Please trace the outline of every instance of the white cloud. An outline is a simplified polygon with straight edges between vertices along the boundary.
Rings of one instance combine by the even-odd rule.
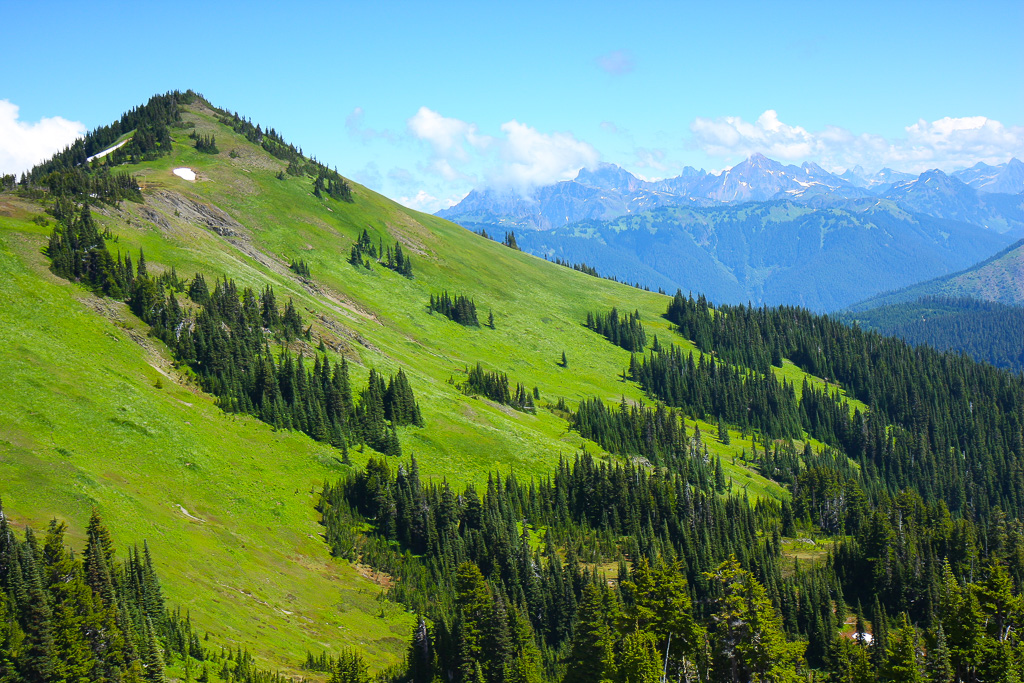
[[[787,161],[810,160],[834,169],[860,165],[869,170],[890,166],[907,172],[919,172],[931,168],[954,169],[972,165],[978,161],[1001,164],[1013,156],[1024,156],[1024,126],[1004,126],[1001,122],[979,116],[957,118],[947,117],[931,122],[923,120],[906,127],[904,136],[892,139],[873,134],[856,134],[844,128],[828,126],[818,132],[781,122],[775,110],[767,110],[752,124],[739,117],[697,118],[691,124],[692,144],[712,156],[735,159],[759,152],[776,159]]]
[[[490,145],[490,138],[480,135],[476,125],[453,118],[448,118],[424,106],[408,121],[409,130],[418,138],[430,143],[438,157],[454,157],[460,160],[468,160],[469,156],[466,147],[482,149]]]
[[[635,67],[635,63],[632,54],[626,50],[615,50],[597,57],[595,61],[599,68],[609,74],[615,76],[625,75],[633,71]]]
[[[61,117],[41,118],[38,122],[30,123],[19,121],[19,107],[7,100],[0,100],[0,173],[20,173],[45,160],[72,143],[76,139],[85,134],[86,128],[83,123],[67,120]]]
[[[432,156],[424,169],[448,182],[460,180],[474,184],[479,177],[484,177],[489,185],[513,188],[524,193],[535,187],[574,177],[582,167],[598,164],[600,155],[590,144],[579,140],[569,133],[542,133],[527,125],[514,120],[501,124],[502,136],[494,137],[482,134],[475,124],[443,116],[425,106],[408,120],[408,129],[413,136],[429,144]]]
[[[502,141],[500,155],[504,163],[490,174],[493,184],[510,186],[521,191],[575,177],[581,168],[594,166],[600,161],[600,154],[590,144],[578,140],[569,133],[546,134],[513,119],[500,127],[507,137]]]
[[[774,110],[767,110],[752,124],[739,117],[726,117],[718,119],[697,118],[690,126],[694,141],[699,147],[712,156],[729,156],[739,154],[748,157],[751,153],[760,152],[775,159],[792,160],[808,158],[815,153],[815,139],[813,135],[801,127],[782,124]]]
[[[402,196],[397,200],[406,207],[421,211],[432,213],[440,209],[440,201],[435,197],[423,190],[419,190],[415,196],[411,197]]]

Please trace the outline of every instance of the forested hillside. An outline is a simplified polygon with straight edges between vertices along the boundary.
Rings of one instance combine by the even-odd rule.
[[[861,312],[873,308],[895,304],[915,301],[923,297],[966,298],[1012,305],[1021,305],[1024,301],[1024,241],[1018,241],[991,257],[964,270],[902,289],[868,298],[850,307],[853,312]]]
[[[897,303],[857,312],[841,314],[841,319],[884,334],[901,338],[912,344],[926,344],[940,350],[948,350],[965,353],[974,359],[1019,372],[1024,370],[1024,308],[973,299],[926,296],[912,302]]]
[[[964,357],[916,346],[795,307],[715,306],[702,296],[660,296],[538,258],[387,201],[298,150],[282,136],[189,92],[164,94],[43,165],[0,196],[0,336],[0,371],[12,387],[0,401],[0,496],[0,679],[275,681],[279,673],[338,683],[370,681],[872,681],[1016,681],[1024,668],[1024,377]],[[86,162],[97,148],[140,135],[114,153]],[[172,173],[184,166],[197,181]]]

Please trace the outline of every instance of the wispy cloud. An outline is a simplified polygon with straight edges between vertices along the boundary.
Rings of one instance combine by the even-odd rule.
[[[397,137],[393,132],[386,129],[379,130],[367,127],[365,124],[365,112],[362,107],[355,107],[351,113],[346,117],[345,126],[349,136],[364,143],[379,139],[395,142]]]
[[[85,134],[86,128],[83,123],[58,117],[43,118],[34,123],[19,121],[19,107],[7,100],[0,100],[0,173],[10,173],[17,174],[30,169],[34,165],[48,158]]]
[[[633,71],[635,67],[635,62],[631,53],[626,50],[615,50],[597,57],[595,61],[598,67],[605,72],[614,76],[621,76],[629,73]]]
[[[500,156],[502,163],[490,173],[492,184],[508,185],[521,190],[569,179],[575,176],[582,167],[594,167],[601,159],[597,150],[588,143],[580,141],[568,133],[544,134],[531,127],[514,120],[501,125],[501,129],[506,135],[500,146]]]
[[[363,168],[358,170],[353,173],[353,179],[365,186],[376,191],[380,190],[382,186],[382,178],[379,167],[375,162],[371,161],[366,164]]]
[[[919,172],[932,168],[956,169],[982,161],[988,163],[1003,163],[1012,156],[1024,156],[1024,126],[1009,126],[984,116],[948,117],[929,122],[923,119],[904,128],[904,136],[888,139],[880,135],[867,133],[857,134],[844,128],[830,125],[816,132],[782,122],[775,110],[766,110],[755,122],[748,122],[739,117],[697,118],[691,124],[691,144],[712,156],[734,160],[758,152],[777,159],[789,161],[810,160],[835,169],[860,165],[871,171],[887,166],[910,172]]]

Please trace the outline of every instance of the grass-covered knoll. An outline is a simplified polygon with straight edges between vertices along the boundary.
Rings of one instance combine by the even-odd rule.
[[[355,386],[363,385],[370,366],[389,373],[406,369],[429,428],[400,428],[403,452],[416,454],[425,476],[466,482],[512,468],[521,476],[545,474],[584,442],[544,406],[562,396],[572,404],[585,397],[644,399],[637,387],[618,379],[630,356],[583,326],[589,309],[638,308],[650,330],[670,337],[663,298],[552,265],[469,233],[450,223],[414,212],[353,184],[354,202],[314,198],[312,179],[279,174],[287,165],[217,122],[212,111],[199,102],[182,115],[195,128],[172,128],[173,154],[128,167],[141,183],[143,201],[92,207],[96,220],[116,237],[108,242],[110,251],[145,255],[151,274],[174,268],[183,279],[201,271],[210,284],[223,275],[257,289],[272,284],[282,305],[291,296],[313,327],[309,355],[322,337],[332,360],[348,356]],[[339,452],[295,432],[277,431],[251,417],[225,414],[175,367],[168,352],[124,306],[50,274],[43,249],[55,223],[37,202],[9,193],[0,198],[2,297],[0,369],[7,390],[0,399],[2,493],[8,516],[41,529],[51,516],[67,520],[75,542],[92,508],[100,510],[119,545],[147,538],[172,603],[192,611],[195,624],[210,631],[216,643],[247,646],[266,662],[291,667],[309,651],[356,645],[378,665],[395,661],[405,649],[412,618],[377,600],[380,588],[347,563],[331,560],[321,539],[313,492],[341,469]],[[477,361],[541,391],[536,416],[463,394],[456,386]],[[386,245],[399,241],[413,265],[413,280],[373,263],[370,271],[347,263],[350,247],[363,230]],[[496,327],[465,328],[427,310],[430,294],[444,289],[470,294],[481,311],[493,311]],[[216,135],[219,154],[199,153],[188,135]],[[198,172],[195,184],[172,175],[182,165]],[[301,259],[312,275],[302,279],[287,266]],[[351,452],[355,464],[365,463],[366,453]],[[568,367],[558,365],[564,350]]]

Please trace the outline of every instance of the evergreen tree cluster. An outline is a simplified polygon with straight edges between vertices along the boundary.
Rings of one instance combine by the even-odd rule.
[[[428,306],[428,311],[439,313],[464,326],[479,327],[479,323],[474,300],[464,295],[450,296],[446,290],[440,296],[431,294]]]
[[[642,357],[631,356],[628,376],[639,383],[648,394],[669,406],[682,408],[695,418],[720,418],[745,430],[753,428],[773,438],[802,438],[801,408],[793,386],[785,380],[780,382],[773,373],[762,374],[725,364],[713,357],[700,354],[696,360],[692,352],[684,356],[680,347],[674,345]],[[839,404],[840,409],[850,418],[845,404]]]
[[[580,263],[571,263],[568,261],[556,257],[552,263],[576,270],[595,277],[601,277],[596,269],[582,262]]]
[[[375,246],[368,232],[365,228],[350,251],[349,263],[356,266],[362,266],[369,270],[371,258],[379,264],[412,280],[413,274],[411,257],[406,256],[399,241],[396,241],[393,248],[384,246],[382,240]]]
[[[89,523],[87,545],[82,558],[71,554],[65,543],[66,524],[53,519],[41,544],[29,528],[24,541],[19,541],[0,510],[0,617],[0,679],[13,681],[112,680],[163,681],[166,642],[173,616],[167,613],[148,549],[132,548],[123,564],[116,561],[111,539],[95,512]]]
[[[396,241],[394,247],[387,247],[384,255],[380,263],[386,267],[410,279],[413,277],[412,265],[411,258],[407,256],[401,246],[400,242]]]
[[[514,408],[522,412],[535,413],[534,395],[521,383],[517,383],[514,392],[510,389],[510,382],[507,374],[499,371],[488,371],[484,370],[481,363],[477,362],[476,366],[469,370],[466,382],[461,386],[465,394],[472,395],[482,395],[491,400]]]
[[[5,191],[13,190],[16,186],[17,182],[17,176],[14,174],[5,174],[0,175],[0,190]]]
[[[80,168],[57,170],[40,178],[39,185],[47,188],[51,195],[60,198],[80,198],[112,204],[124,199],[135,201],[142,201],[141,190],[135,177],[125,172],[111,171],[105,166],[93,172],[88,172]]]
[[[520,252],[520,249],[516,241],[515,235],[514,231],[505,232],[505,236],[502,243],[505,246]]]
[[[640,321],[639,311],[635,311],[620,318],[617,308],[613,307],[609,313],[588,313],[586,327],[606,337],[610,342],[631,352],[641,352],[645,349],[647,340],[645,331]]]
[[[762,502],[752,506],[746,498],[717,495],[708,474],[692,468],[672,474],[633,465],[608,465],[584,455],[544,480],[521,484],[513,477],[492,476],[482,497],[471,485],[459,496],[446,485],[421,483],[415,460],[393,471],[383,460],[371,460],[366,469],[324,489],[319,506],[333,553],[375,565],[399,580],[389,594],[430,619],[414,633],[405,674],[392,680],[429,681],[438,673],[454,681],[546,680],[550,681],[659,680],[663,673],[693,681],[804,680],[875,680],[1016,681],[1024,664],[1024,595],[1024,526],[1003,516],[989,527],[952,517],[941,501],[930,503],[909,492],[871,504],[856,484],[857,470],[829,451],[813,455],[794,489],[794,505]],[[806,528],[836,528],[851,534],[826,562],[782,574],[780,530],[793,525],[793,515],[807,518]],[[872,636],[853,640],[842,636],[850,605],[856,605],[857,633]],[[585,566],[617,562],[618,582],[610,583]],[[363,535],[368,521],[375,532]]]
[[[167,608],[148,545],[128,547],[126,559],[119,561],[110,535],[95,510],[88,522],[84,552],[76,555],[66,544],[67,524],[53,519],[41,541],[30,527],[25,529],[24,540],[19,540],[0,507],[0,681],[15,683],[45,683],[63,681],[106,683],[164,683],[166,666],[179,662],[192,671],[198,671],[195,681],[209,681],[212,671],[220,680],[241,683],[284,683],[288,679],[256,668],[252,656],[241,648],[226,651],[205,647],[189,615]]]
[[[571,413],[570,425],[584,437],[593,440],[610,453],[643,458],[650,464],[680,473],[687,481],[694,481],[702,490],[712,486],[717,489],[724,487],[724,477],[719,459],[709,457],[699,428],[695,425],[692,436],[688,435],[684,414],[659,403],[654,409],[639,405],[627,405],[624,398],[618,409],[610,409],[600,398],[581,400],[576,411]]]
[[[589,681],[596,665],[613,677],[639,667],[658,675],[670,634],[669,669],[673,678],[692,668],[692,680],[715,669],[711,654],[736,636],[714,632],[720,610],[714,601],[693,602],[692,595],[718,595],[718,576],[727,569],[745,577],[745,591],[758,594],[763,631],[748,638],[772,637],[772,654],[785,654],[775,665],[794,668],[800,661],[801,644],[788,642],[773,600],[796,590],[779,570],[777,541],[768,533],[777,511],[736,498],[724,498],[681,476],[652,473],[633,465],[608,465],[583,455],[572,464],[563,461],[550,478],[523,486],[512,475],[491,477],[483,497],[471,486],[458,496],[446,484],[421,483],[415,461],[394,471],[383,461],[371,460],[366,469],[324,489],[320,504],[328,540],[336,554],[378,566],[399,580],[390,595],[429,618],[433,627],[421,626],[410,645],[409,672],[402,680],[429,681],[434,674],[450,671],[456,681],[548,680]],[[614,589],[583,563],[619,562],[619,581]],[[370,520],[376,533],[368,537],[358,532]],[[737,562],[758,568],[757,575],[739,569]],[[731,680],[725,676],[699,680]]]
[[[323,167],[318,167],[318,172],[313,182],[313,194],[318,198],[322,198],[325,193],[333,199],[348,202],[352,202],[353,200],[350,187],[347,181],[342,178],[337,172]]]
[[[288,268],[301,277],[308,278],[312,276],[309,268],[305,261],[301,259],[296,260],[292,260]]]
[[[358,266],[362,265],[369,270],[370,266],[370,259],[376,260],[378,256],[377,246],[373,244],[368,232],[365,228],[357,239],[351,250],[350,254],[349,263]]]
[[[267,287],[259,297],[248,287],[240,295],[232,280],[219,281],[211,295],[203,284],[190,287],[189,296],[202,308],[189,325],[176,316],[173,293],[165,304],[156,303],[150,316],[141,315],[174,350],[177,359],[193,368],[203,389],[217,396],[219,405],[226,411],[248,413],[276,427],[301,430],[315,440],[327,442],[344,451],[350,444],[366,444],[390,456],[402,453],[395,427],[410,424],[422,426],[423,420],[404,370],[387,379],[372,369],[358,406],[353,401],[346,358],[332,365],[327,355],[316,354],[310,370],[302,353],[296,359],[288,349],[276,354],[268,344],[273,336],[285,342],[303,333],[301,317],[290,300],[283,313],[278,311],[273,290]]]
[[[199,134],[194,131],[189,136],[194,142],[194,147],[197,151],[209,154],[218,154],[219,150],[216,144],[215,136],[212,134],[209,135]]]

